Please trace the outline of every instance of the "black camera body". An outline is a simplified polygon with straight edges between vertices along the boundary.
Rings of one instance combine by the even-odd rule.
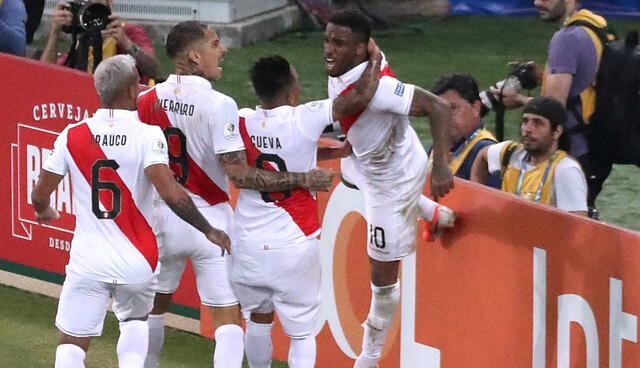
[[[72,0],[68,2],[69,6],[69,10],[72,14],[72,20],[71,25],[62,27],[63,32],[72,34],[89,33],[96,33],[105,29],[110,21],[111,10],[108,6],[100,3],[95,3],[90,0]]]
[[[530,90],[538,86],[536,73],[534,65],[529,63],[524,63],[519,65],[509,74],[507,78],[491,86],[501,92],[505,90],[511,91],[519,93],[523,90]],[[485,90],[480,93],[480,99],[482,103],[482,115],[487,114],[489,110],[494,110],[501,105],[501,101],[494,96],[490,90]]]

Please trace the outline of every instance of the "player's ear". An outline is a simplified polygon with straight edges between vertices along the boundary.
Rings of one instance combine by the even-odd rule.
[[[356,55],[359,57],[368,57],[367,44],[367,42],[359,42],[356,47]]]
[[[187,59],[191,62],[197,65],[199,65],[201,60],[201,56],[198,50],[196,49],[192,49],[187,52]]]

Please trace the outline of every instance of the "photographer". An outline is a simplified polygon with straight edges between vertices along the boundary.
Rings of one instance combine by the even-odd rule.
[[[145,31],[141,26],[134,24],[126,24],[121,21],[118,16],[112,14],[108,16],[108,24],[97,23],[101,27],[96,31],[88,31],[77,27],[79,8],[89,3],[105,5],[110,13],[112,1],[108,0],[98,0],[90,1],[76,0],[74,4],[70,1],[62,1],[57,4],[51,18],[51,27],[48,40],[40,60],[52,63],[56,63],[92,73],[99,61],[118,54],[129,54],[135,58],[137,67],[141,76],[141,83],[148,83],[150,79],[158,78],[159,71],[159,65],[156,59],[152,43]],[[71,34],[75,44],[70,46],[69,52],[59,56],[57,52],[60,38],[63,31]],[[102,44],[102,50],[93,51],[93,44]]]
[[[549,43],[547,64],[542,79],[542,95],[556,98],[566,107],[569,114],[567,127],[572,143],[569,153],[578,160],[586,174],[589,186],[588,202],[592,218],[597,216],[594,208],[595,200],[608,174],[590,164],[585,122],[589,120],[595,106],[595,95],[593,87],[598,68],[599,53],[593,31],[585,27],[570,24],[575,21],[586,22],[598,28],[604,28],[608,25],[604,18],[580,7],[581,0],[535,0],[534,3],[539,12],[541,19],[561,26]],[[527,103],[532,98],[505,89],[502,94],[502,100],[506,108],[517,108]],[[501,91],[491,89],[497,99]]]

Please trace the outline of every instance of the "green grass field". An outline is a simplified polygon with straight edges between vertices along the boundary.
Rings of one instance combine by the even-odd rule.
[[[547,43],[554,31],[553,26],[534,18],[504,18],[470,17],[439,20],[423,19],[403,27],[374,32],[377,40],[400,79],[428,88],[441,75],[454,72],[467,72],[476,77],[481,87],[486,87],[505,77],[508,72],[507,62],[513,60],[533,60],[544,63]],[[303,100],[323,99],[326,95],[326,78],[323,67],[321,32],[293,32],[271,41],[229,51],[223,64],[225,77],[214,86],[219,90],[235,98],[240,107],[252,107],[257,104],[248,77],[248,69],[259,56],[280,54],[288,58],[297,69],[303,85]],[[51,367],[55,348],[56,332],[53,323],[56,306],[55,300],[0,286],[0,347],[3,356],[0,360],[0,367]],[[614,170],[598,203],[604,221],[634,230],[640,230],[640,202],[636,186],[640,181],[640,168],[619,166]],[[199,367],[208,366],[211,354],[211,342],[191,334],[169,330],[162,364],[167,367]],[[88,367],[116,367],[115,348],[117,325],[110,314],[105,326],[105,337],[95,340],[88,357]],[[518,113],[509,113],[507,117],[506,136],[512,138],[518,137]],[[425,144],[430,143],[426,119],[416,119],[413,123]],[[172,69],[164,54],[163,49],[161,45],[157,48],[165,74]],[[615,20],[614,25],[621,35],[635,23]],[[489,128],[493,128],[493,116],[484,119]]]

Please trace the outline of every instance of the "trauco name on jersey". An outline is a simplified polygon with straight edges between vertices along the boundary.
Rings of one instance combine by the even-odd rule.
[[[278,137],[274,137],[260,136],[251,135],[250,138],[253,144],[259,149],[281,149],[282,147],[281,143]]]
[[[127,141],[127,136],[119,134],[100,134],[98,135],[91,135],[91,139],[90,144],[96,144],[100,146],[122,146],[126,145]]]
[[[169,99],[158,99],[158,103],[162,109],[168,112],[172,112],[180,115],[189,116],[193,116],[195,110],[195,106],[191,104],[183,103]]]

